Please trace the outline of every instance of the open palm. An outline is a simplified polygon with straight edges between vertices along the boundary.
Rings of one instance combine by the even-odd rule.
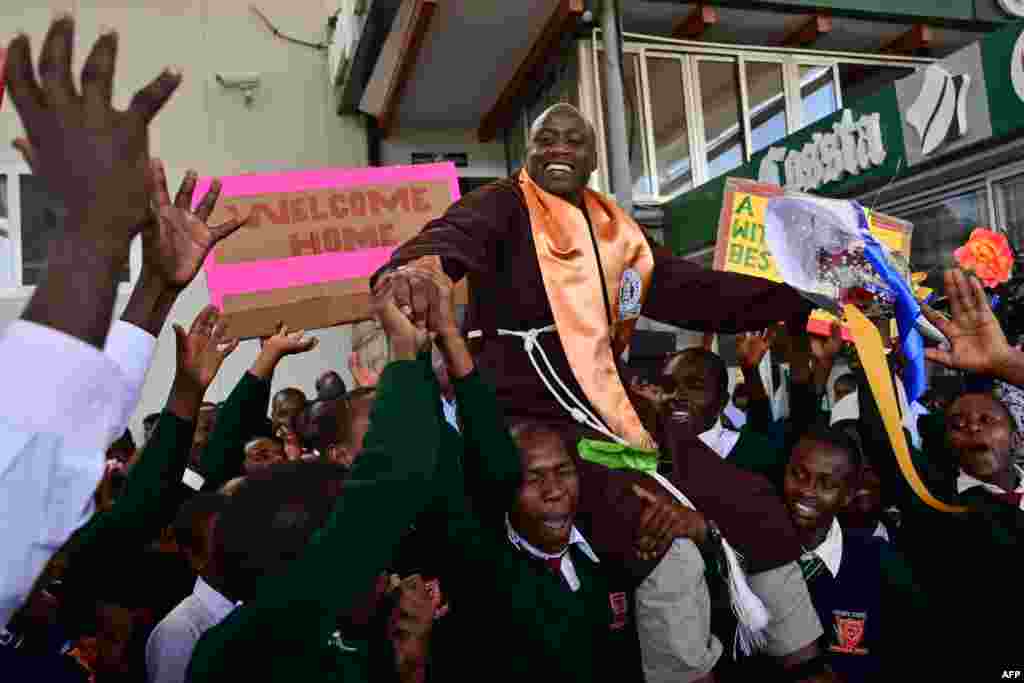
[[[755,332],[738,335],[736,339],[737,356],[742,367],[749,368],[756,368],[770,349],[776,335],[776,330],[772,328],[760,333]]]
[[[946,271],[944,278],[945,289],[949,299],[952,319],[948,320],[928,307],[923,307],[924,314],[950,341],[951,349],[926,349],[926,355],[928,359],[956,369],[983,374],[992,374],[1012,352],[998,321],[992,311],[981,283],[974,277],[969,278],[960,271]]]
[[[188,171],[172,204],[168,191],[165,170],[160,160],[154,159],[151,165],[154,210],[156,219],[143,233],[143,266],[171,288],[181,289],[189,284],[216,243],[230,235],[243,224],[244,220],[233,219],[211,227],[208,223],[220,193],[221,185],[215,178],[206,194],[193,211],[191,207],[197,179],[196,171]]]
[[[810,346],[811,352],[816,360],[820,363],[832,363],[837,355],[842,351],[843,346],[843,342],[841,326],[837,322],[833,322],[830,327],[830,335],[826,338],[815,336],[810,339]]]
[[[209,305],[198,314],[187,332],[180,325],[174,325],[176,341],[178,380],[183,380],[204,392],[209,387],[227,356],[237,348],[239,340],[227,337],[216,307]]]

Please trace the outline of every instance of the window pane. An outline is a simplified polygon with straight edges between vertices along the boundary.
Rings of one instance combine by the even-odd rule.
[[[692,173],[685,102],[682,84],[682,64],[679,60],[662,58],[648,58],[648,70],[651,95],[651,112],[653,121],[659,192],[664,195],[692,188]]]
[[[634,196],[654,195],[651,179],[646,172],[647,164],[644,144],[645,126],[639,97],[637,55],[624,54],[623,68],[627,140],[629,144],[629,154]],[[608,116],[607,93],[603,63],[603,51],[599,53],[598,68],[604,117],[606,128],[606,141],[608,140],[607,127]]]
[[[831,66],[813,65],[800,65],[800,88],[802,104],[802,126],[808,126],[833,113],[837,110],[837,103],[836,90]]]
[[[786,118],[786,107],[782,64],[747,61],[745,65],[750,120],[752,153],[756,153],[784,137],[787,133]]]
[[[913,223],[914,229],[912,244],[911,267],[914,272],[929,272],[924,286],[943,291],[942,272],[954,264],[953,251],[964,244],[975,227],[988,225],[989,218],[987,193],[983,190],[977,190],[941,200],[928,207],[896,215]]]
[[[888,85],[913,73],[915,69],[910,67],[889,66],[839,63],[840,83],[844,103],[848,105],[853,103],[866,96],[873,94]]]
[[[1013,247],[1019,250],[1024,244],[1024,174],[994,183],[998,214],[998,224],[1006,233]]]
[[[704,133],[707,149],[708,181],[736,167],[744,161],[742,129],[740,125],[740,98],[736,62],[698,61],[701,103],[704,121]]]
[[[9,220],[8,175],[0,175],[0,287],[12,287],[17,285],[14,279],[13,245]]]
[[[19,176],[22,253],[22,284],[26,286],[39,285],[45,275],[47,267],[48,244],[54,237],[64,231],[64,212],[58,200],[50,195],[39,178],[28,174]],[[130,281],[130,272],[126,262],[119,281],[126,282]]]

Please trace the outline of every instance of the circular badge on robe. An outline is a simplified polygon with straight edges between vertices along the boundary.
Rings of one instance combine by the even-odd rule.
[[[624,271],[621,281],[619,292],[619,319],[622,321],[634,319],[640,316],[641,308],[642,289],[643,285],[641,277],[637,270],[629,268]]]

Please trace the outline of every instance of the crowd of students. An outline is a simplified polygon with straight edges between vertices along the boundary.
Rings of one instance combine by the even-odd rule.
[[[703,347],[670,354],[657,373],[634,373],[628,391],[647,429],[664,447],[655,474],[679,482],[694,467],[730,483],[727,494],[689,492],[701,513],[670,498],[618,450],[582,460],[574,440],[540,422],[507,423],[494,390],[482,377],[457,322],[451,283],[439,276],[420,289],[424,323],[414,324],[386,277],[371,292],[377,332],[387,337],[387,363],[353,354],[354,389],[326,368],[311,399],[294,387],[270,395],[276,367],[315,346],[316,339],[281,325],[220,405],[203,401],[225,358],[238,346],[212,306],[201,311],[188,329],[174,325],[178,361],[164,410],[146,417],[138,444],[127,427],[167,314],[212,247],[241,224],[208,225],[219,191],[218,183],[192,208],[196,174],[190,171],[172,201],[160,161],[148,158],[147,128],[181,78],[168,70],[139,92],[123,113],[110,107],[116,33],[101,35],[85,63],[79,92],[70,74],[73,21],[55,20],[42,47],[37,80],[26,36],[11,42],[6,66],[10,91],[28,134],[15,144],[68,209],[65,230],[51,244],[48,275],[17,322],[0,337],[0,359],[14,390],[0,398],[0,677],[54,682],[286,680],[302,681],[511,679],[649,681],[876,681],[893,679],[909,666],[948,678],[964,663],[1012,666],[1022,650],[1011,618],[1018,575],[1024,484],[1017,452],[1019,425],[1006,400],[1024,385],[1024,353],[1009,346],[978,281],[955,271],[945,275],[951,317],[928,314],[951,340],[951,348],[928,350],[929,358],[965,372],[964,389],[940,403],[903,406],[904,422],[922,487],[967,512],[949,513],[929,506],[900,470],[863,370],[837,371],[844,342],[781,326],[737,340],[743,382],[731,393],[724,359]],[[746,627],[723,535],[744,554],[739,560],[764,615],[749,652],[737,646]],[[143,271],[121,320],[110,321],[117,278],[132,240],[142,234]],[[789,414],[777,419],[758,369],[769,349],[789,367]]]

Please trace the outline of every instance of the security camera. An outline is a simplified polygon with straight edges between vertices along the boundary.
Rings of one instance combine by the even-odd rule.
[[[217,73],[216,78],[219,84],[226,88],[236,88],[244,90],[250,90],[259,87],[261,79],[260,73]]]
[[[227,74],[217,73],[216,78],[219,84],[224,88],[241,90],[246,106],[251,106],[253,103],[256,89],[259,87],[261,79],[260,75],[256,73],[235,73]]]

